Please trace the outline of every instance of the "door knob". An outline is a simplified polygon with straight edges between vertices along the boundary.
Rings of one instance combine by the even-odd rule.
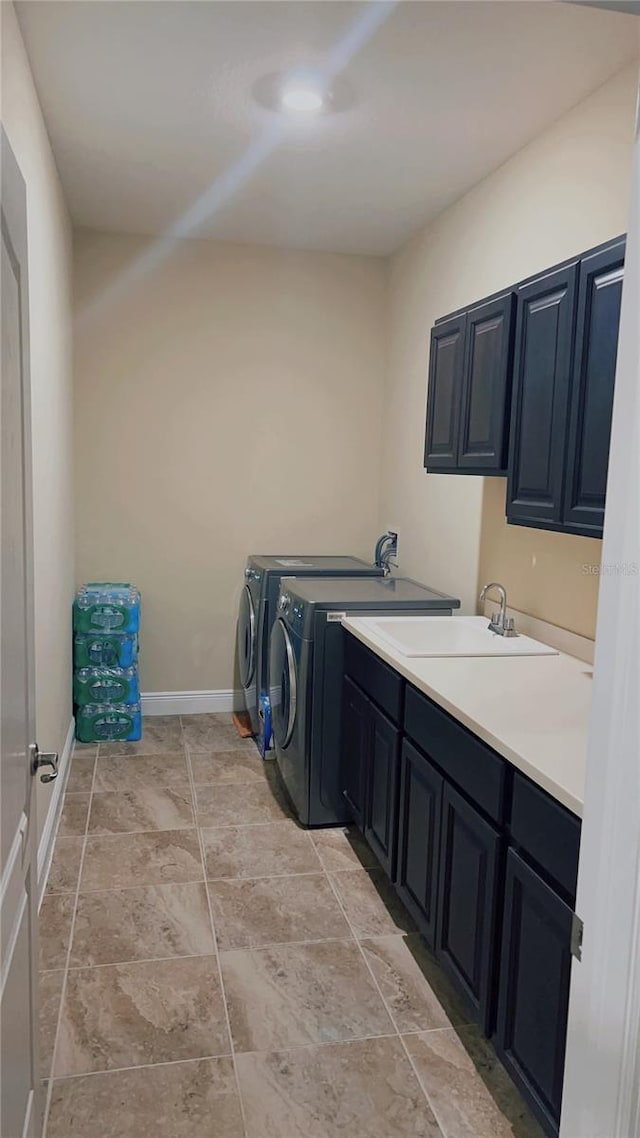
[[[59,771],[59,757],[57,752],[40,752],[38,745],[36,742],[30,746],[31,762],[31,771],[34,776],[41,767],[47,767],[51,768],[51,773],[41,775],[40,779],[42,783],[47,784],[53,781],[57,778]]]

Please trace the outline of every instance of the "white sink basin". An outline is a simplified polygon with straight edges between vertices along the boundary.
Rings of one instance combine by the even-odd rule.
[[[452,616],[446,617],[380,617],[364,618],[372,631],[397,651],[408,657],[457,657],[559,655],[556,650],[527,636],[505,637],[489,631],[487,617]]]

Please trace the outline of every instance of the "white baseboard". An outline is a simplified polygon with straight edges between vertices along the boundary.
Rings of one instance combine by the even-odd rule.
[[[62,752],[59,757],[58,772],[57,778],[53,784],[53,789],[46,818],[39,842],[37,863],[38,879],[38,903],[41,904],[49,872],[63,799],[69,775],[75,735],[75,721],[72,717],[68,730]]]
[[[142,693],[141,702],[143,715],[172,715],[239,711],[243,706],[243,692],[230,689],[207,691],[157,692]]]

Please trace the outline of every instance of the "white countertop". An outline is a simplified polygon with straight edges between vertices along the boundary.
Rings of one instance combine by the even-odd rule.
[[[549,656],[425,658],[408,657],[397,651],[375,633],[372,627],[373,618],[346,617],[343,626],[418,689],[427,695],[496,751],[575,814],[582,816],[586,765],[587,740],[592,688],[592,666],[564,653]]]

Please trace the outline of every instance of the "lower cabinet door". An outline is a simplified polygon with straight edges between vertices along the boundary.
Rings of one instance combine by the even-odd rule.
[[[492,1032],[494,1016],[494,959],[496,951],[496,910],[502,848],[502,839],[499,833],[445,781],[444,785],[440,848],[439,896],[436,952],[443,966],[474,1008],[478,1022],[487,1035]]]
[[[548,1134],[554,1135],[558,1132],[562,1095],[571,968],[570,946],[572,910],[522,859],[513,849],[508,851],[496,1038],[496,1047],[507,1069],[528,1099]]]
[[[370,730],[370,704],[363,691],[346,676],[343,683],[342,731],[341,756],[341,780],[343,794],[355,822],[362,831],[364,827],[366,783]]]
[[[373,704],[369,702],[368,782],[366,798],[365,835],[371,847],[391,880],[395,878],[395,862],[397,823],[397,806],[399,770],[400,730]]]
[[[397,890],[431,947],[435,946],[440,831],[443,779],[432,763],[405,739],[402,746],[400,791],[398,818],[398,855],[396,871]]]

